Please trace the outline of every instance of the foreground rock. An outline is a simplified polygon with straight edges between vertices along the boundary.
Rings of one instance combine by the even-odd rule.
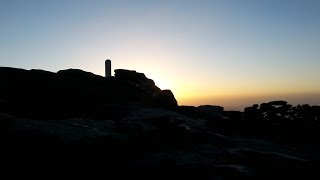
[[[1,132],[1,141],[2,147],[6,147],[1,155],[2,162],[8,162],[13,161],[25,167],[35,168],[50,167],[54,164],[59,164],[55,168],[57,174],[61,169],[70,168],[81,169],[87,172],[106,173],[110,175],[123,178],[129,173],[130,177],[149,178],[151,174],[159,174],[156,178],[166,178],[170,177],[181,178],[188,178],[212,179],[221,178],[225,179],[242,178],[264,178],[266,173],[268,177],[274,177],[280,174],[285,176],[300,175],[313,172],[308,167],[313,167],[308,160],[288,154],[280,154],[276,152],[263,152],[242,147],[241,143],[234,141],[230,138],[220,134],[215,133],[204,127],[200,128],[197,120],[166,109],[141,107],[127,112],[128,115],[118,120],[111,119],[97,120],[78,118],[45,121],[41,120],[22,119],[6,114],[0,114],[1,127],[6,130]],[[27,162],[33,162],[32,166]],[[119,174],[114,172],[121,170]]]

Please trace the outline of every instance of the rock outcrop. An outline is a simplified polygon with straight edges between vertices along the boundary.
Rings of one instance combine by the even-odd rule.
[[[290,120],[300,123],[302,118],[307,121],[308,128],[312,122],[316,130],[319,117],[319,106],[311,106],[305,105],[293,107],[284,101],[276,101],[246,108],[245,112],[225,111],[221,106],[179,106],[171,90],[162,90],[157,87],[154,82],[142,73],[123,69],[115,70],[115,76],[106,78],[87,72],[75,69],[63,70],[55,73],[39,70],[28,70],[0,67],[0,135],[1,151],[0,156],[2,168],[14,169],[17,173],[21,169],[33,172],[47,172],[46,174],[62,174],[62,172],[80,176],[87,172],[90,176],[99,175],[108,178],[114,178],[163,179],[243,179],[267,179],[281,177],[303,177],[317,175],[318,161],[318,141],[307,136],[311,140],[303,146],[315,147],[315,150],[297,150],[297,145],[292,146],[287,142],[280,145],[282,138],[273,143],[272,138],[278,138],[284,133],[276,134],[274,130],[278,130],[279,126]],[[281,126],[283,130],[287,128]]]
[[[39,70],[28,70],[0,67],[0,83],[2,84],[0,96],[0,112],[8,112],[23,117],[39,118],[64,117],[95,116],[99,113],[102,117],[101,109],[109,104],[125,104],[132,103],[144,105],[148,104],[159,107],[168,108],[173,108],[178,105],[171,91],[163,91],[154,84],[153,80],[147,78],[144,74],[133,71],[125,70],[115,70],[115,77],[106,78],[91,73],[76,69],[62,70],[55,73]]]

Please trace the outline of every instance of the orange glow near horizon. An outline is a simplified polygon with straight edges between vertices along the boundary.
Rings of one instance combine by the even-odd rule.
[[[228,110],[243,110],[244,108],[253,104],[258,104],[275,100],[284,100],[292,104],[309,104],[313,105],[320,104],[320,89],[316,84],[311,81],[305,81],[294,79],[290,79],[288,80],[279,78],[277,79],[273,78],[269,79],[265,78],[257,79],[251,78],[246,81],[243,77],[232,76],[224,77],[223,75],[219,76],[219,74],[208,74],[204,75],[200,72],[192,72],[192,68],[187,66],[180,67],[177,63],[172,63],[169,67],[160,60],[166,57],[159,56],[153,64],[147,63],[149,56],[144,57],[140,57],[136,59],[132,59],[131,63],[123,64],[117,62],[119,61],[112,61],[112,72],[116,69],[122,69],[135,70],[146,75],[146,77],[153,80],[160,89],[170,89],[173,93],[178,102],[179,105],[188,105],[192,106],[207,105],[217,105],[225,107]],[[91,71],[99,72],[98,74],[103,75],[104,71],[101,66],[97,66]],[[165,58],[169,60],[173,58]]]
[[[207,105],[217,105],[225,107],[226,110],[242,110],[246,107],[250,106],[254,104],[259,104],[272,101],[279,100],[284,100],[293,105],[301,104],[320,105],[320,93],[282,93],[284,94],[278,93],[280,94],[254,94],[250,95],[250,94],[244,95],[246,94],[240,95],[223,95],[223,94],[212,96],[214,95],[208,96],[197,97],[189,96],[190,97],[185,96],[181,96],[177,95],[176,97],[178,101],[179,105],[188,105],[192,106]]]

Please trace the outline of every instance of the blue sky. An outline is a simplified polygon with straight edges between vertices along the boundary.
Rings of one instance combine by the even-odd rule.
[[[194,105],[205,104],[218,104],[231,107],[239,107],[244,105],[281,98],[293,103],[320,103],[320,84],[318,80],[320,76],[320,1],[313,0],[139,0],[29,0],[0,0],[0,66],[5,66],[53,71],[70,68],[77,68],[103,75],[104,69],[103,65],[105,59],[111,59],[113,68],[133,69],[144,73],[151,78],[163,89],[169,88],[173,91],[180,104]]]

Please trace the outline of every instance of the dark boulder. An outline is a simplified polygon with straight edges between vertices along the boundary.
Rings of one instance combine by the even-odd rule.
[[[209,120],[212,119],[219,119],[222,115],[224,111],[224,108],[220,106],[206,105],[201,105],[203,106],[198,106],[197,109],[198,114],[203,117]]]
[[[289,104],[285,101],[280,100],[276,101],[272,101],[268,103],[269,105],[276,106],[283,106]]]
[[[197,111],[200,113],[209,113],[222,114],[224,110],[224,108],[220,106],[208,105],[202,105],[197,107]]]
[[[162,91],[154,93],[150,100],[152,105],[153,105],[169,109],[176,109],[178,106],[178,104],[171,90],[162,90]]]
[[[143,73],[139,73],[135,71],[131,70],[117,69],[113,72],[115,72],[115,78],[119,80],[124,81],[133,85],[147,92],[160,91],[160,90],[155,84],[153,80],[147,78]]]
[[[197,108],[194,106],[179,106],[177,111],[180,113],[193,118],[199,117],[198,116]]]
[[[120,69],[116,69],[115,72],[115,79],[124,82],[128,83],[132,85],[143,92],[143,96],[141,98],[143,99],[149,104],[153,106],[162,107],[169,109],[173,109],[177,108],[178,104],[173,94],[170,90],[162,90],[155,85],[154,81],[146,77],[143,73],[139,73],[135,71],[129,70]]]

